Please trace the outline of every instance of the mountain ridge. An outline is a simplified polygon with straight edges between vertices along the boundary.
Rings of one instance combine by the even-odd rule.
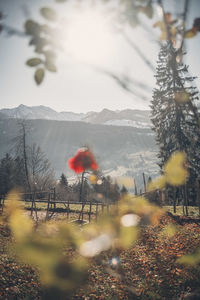
[[[150,111],[146,110],[129,109],[119,110],[114,111],[105,108],[99,112],[92,111],[85,113],[77,113],[65,111],[58,112],[51,108],[43,105],[37,106],[28,106],[21,104],[17,107],[13,108],[8,108],[0,109],[0,113],[9,118],[26,119],[32,120],[36,119],[40,119],[62,121],[80,121],[93,124],[100,124],[118,126],[127,126],[147,128],[151,128],[150,117]]]

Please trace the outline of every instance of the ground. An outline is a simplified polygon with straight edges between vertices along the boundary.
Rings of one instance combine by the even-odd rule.
[[[175,216],[168,214],[162,218],[161,223],[157,226],[144,226],[141,230],[140,238],[134,246],[125,251],[104,253],[93,260],[90,268],[88,272],[88,284],[76,291],[70,299],[136,299],[184,299],[185,295],[197,292],[200,285],[200,268],[198,265],[191,267],[185,266],[176,262],[178,258],[187,253],[193,253],[196,248],[200,248],[200,220],[196,218]],[[20,264],[13,255],[8,246],[12,240],[10,236],[9,230],[6,225],[0,225],[0,299],[41,299],[42,291],[37,275],[37,271],[29,266]],[[166,232],[162,230],[168,224],[172,224],[176,226],[176,234],[172,235],[170,231]],[[113,265],[111,258],[115,259]]]

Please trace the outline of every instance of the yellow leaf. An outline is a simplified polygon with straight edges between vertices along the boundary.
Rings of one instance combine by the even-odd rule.
[[[131,246],[137,239],[138,235],[138,228],[136,227],[127,227],[121,226],[120,230],[119,239],[119,243],[123,248],[127,248]]]
[[[27,236],[31,234],[33,226],[33,223],[31,219],[24,215],[24,211],[23,211],[21,202],[20,201],[20,194],[16,191],[11,191],[6,198],[5,202],[6,204],[5,214],[8,216],[9,220],[9,224],[11,231],[13,235],[16,240],[22,240],[26,238]]]
[[[199,31],[194,28],[191,29],[185,32],[185,38],[192,38],[196,36],[198,32]]]
[[[161,176],[152,181],[148,184],[148,191],[150,191],[148,192],[153,191],[157,189],[162,189],[164,188],[166,183],[166,179],[165,176]]]
[[[171,224],[166,226],[165,226],[163,230],[162,229],[162,234],[164,234],[166,236],[171,237],[175,235],[177,231],[177,230],[176,226],[175,226]]]
[[[95,174],[92,174],[89,178],[89,179],[92,185],[93,184],[97,184],[98,178]]]
[[[192,266],[199,264],[200,262],[200,250],[199,248],[196,252],[196,253],[189,255],[185,255],[181,257],[176,261],[179,263],[189,265],[194,265]]]
[[[21,213],[23,212],[17,210],[11,215],[10,220],[10,227],[13,235],[16,240],[16,241],[20,241],[26,238],[30,235],[32,234],[33,224],[32,220],[26,216]]]
[[[20,196],[18,192],[14,190],[10,192],[7,196],[5,200],[5,214],[9,216],[14,212],[19,209],[22,209],[22,203],[20,201]]]
[[[154,29],[156,27],[160,27],[161,31],[162,30],[166,28],[165,23],[166,22],[161,21],[157,21],[157,22],[153,24]]]
[[[173,26],[171,26],[170,31],[172,36],[174,37],[177,33],[177,28]]]
[[[190,101],[190,94],[184,90],[182,91],[174,92],[175,101],[179,103],[185,103],[189,101]]]
[[[166,164],[165,163],[164,170],[165,176],[167,183],[172,184],[170,185],[177,186],[182,185],[186,182],[188,175],[188,173],[185,167],[186,159],[186,154],[183,152],[175,152],[170,158]]]

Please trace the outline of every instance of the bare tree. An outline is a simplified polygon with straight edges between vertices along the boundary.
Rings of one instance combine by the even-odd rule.
[[[29,155],[28,164],[30,176],[30,182],[33,190],[37,190],[38,189],[42,190],[46,188],[48,188],[55,184],[54,175],[54,173],[52,169],[49,161],[46,157],[44,153],[39,146],[38,147],[35,143],[30,146],[29,151]]]
[[[29,174],[28,161],[28,155],[29,147],[27,143],[27,137],[29,130],[29,124],[27,120],[21,120],[21,119],[17,121],[18,127],[18,135],[13,139],[14,145],[12,149],[13,150],[15,151],[16,156],[17,158],[17,156],[22,158],[26,184],[29,191],[31,190],[30,178]]]
[[[55,185],[54,172],[50,165],[50,163],[41,149],[41,148],[34,143],[30,146],[27,141],[27,137],[30,131],[30,125],[28,120],[18,120],[18,132],[17,136],[13,140],[14,144],[12,148],[17,158],[18,157],[22,159],[25,177],[26,187],[24,187],[30,191],[40,189],[44,189]]]

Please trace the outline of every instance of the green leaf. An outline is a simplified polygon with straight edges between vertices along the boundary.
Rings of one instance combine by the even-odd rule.
[[[33,35],[35,35],[39,33],[40,29],[40,28],[39,24],[32,20],[27,20],[24,25],[26,34]]]
[[[42,63],[42,60],[39,58],[32,58],[28,60],[27,60],[26,64],[31,67],[37,66],[38,65]]]
[[[55,52],[50,50],[47,50],[42,53],[45,55],[47,61],[54,60],[55,60],[56,56],[56,53]]]
[[[51,72],[56,72],[57,70],[57,69],[54,63],[53,63],[49,61],[48,63],[48,60],[45,64],[46,69]]]
[[[35,73],[34,78],[38,86],[39,85],[42,83],[42,82],[44,78],[45,72],[43,68],[38,68],[40,69],[37,69]]]
[[[52,34],[52,28],[46,24],[42,24],[44,25],[41,25],[41,29],[44,33],[49,35]]]
[[[47,7],[44,7],[40,9],[40,12],[42,16],[46,19],[50,21],[56,21],[57,17],[56,11],[51,8]]]

